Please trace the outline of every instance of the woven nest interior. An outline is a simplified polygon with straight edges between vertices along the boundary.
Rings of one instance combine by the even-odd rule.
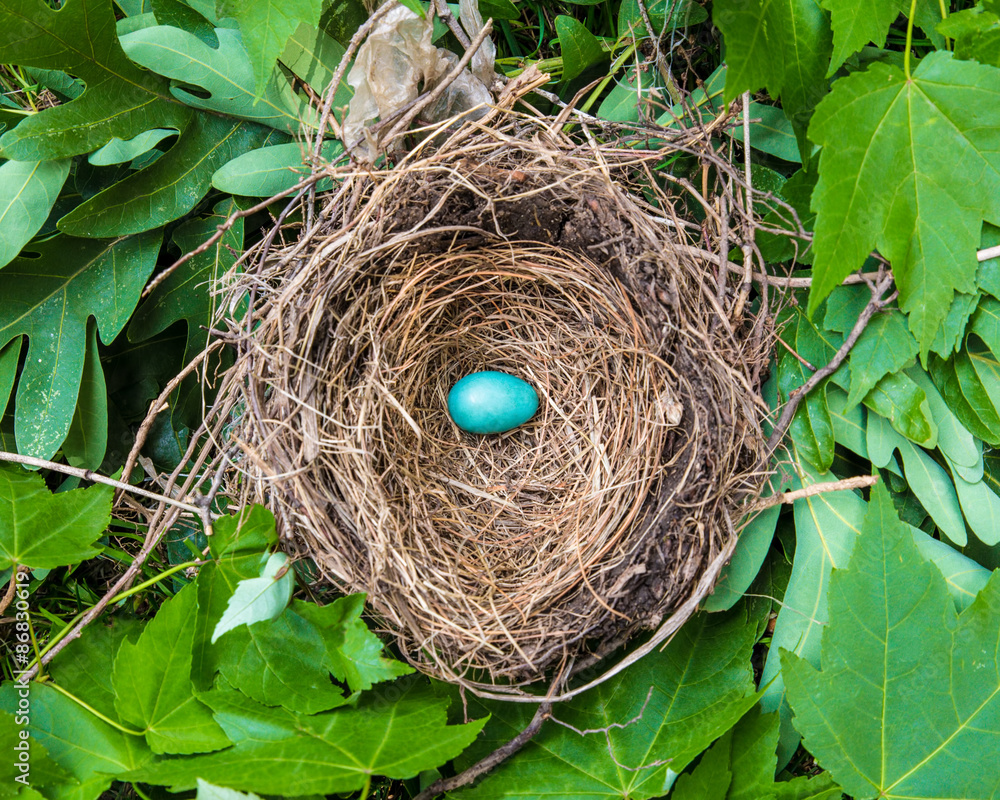
[[[340,191],[328,196],[312,227],[288,229],[232,287],[255,301],[251,332],[236,328],[241,354],[227,387],[231,442],[240,446],[230,491],[273,508],[283,537],[342,591],[367,591],[370,605],[412,663],[439,677],[477,687],[524,684],[569,661],[579,666],[607,655],[639,629],[683,621],[708,589],[736,539],[735,523],[762,483],[760,376],[770,341],[765,313],[749,314],[745,291],[719,283],[718,268],[692,247],[668,195],[639,200],[628,182],[658,156],[645,151],[579,149],[536,119],[499,115],[433,146],[429,139],[394,169],[340,172]],[[460,431],[447,414],[447,392],[458,379],[480,369],[505,371],[527,380],[539,392],[540,410],[529,422],[507,433],[485,436]]]

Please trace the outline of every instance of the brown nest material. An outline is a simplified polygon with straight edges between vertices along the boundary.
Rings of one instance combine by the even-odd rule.
[[[269,505],[289,546],[314,560],[323,576],[345,592],[365,591],[374,614],[397,636],[401,653],[425,672],[481,690],[500,685],[508,691],[563,665],[563,678],[613,651],[638,630],[660,625],[657,642],[679,627],[710,588],[736,540],[736,525],[763,482],[761,373],[771,340],[765,295],[751,315],[747,282],[733,286],[714,251],[691,246],[688,231],[736,244],[747,219],[727,216],[729,205],[698,199],[710,219],[700,227],[677,219],[673,210],[682,199],[658,188],[652,170],[664,150],[578,146],[549,121],[496,109],[486,120],[417,145],[395,169],[337,170],[341,189],[323,200],[322,210],[266,248],[234,287],[239,296],[251,295],[254,312],[237,337],[241,354],[222,394],[231,420],[223,447],[239,446],[230,492]],[[530,422],[503,435],[482,436],[461,432],[447,414],[446,394],[459,377],[484,369],[507,371],[528,380],[540,393],[540,410]],[[720,182],[738,180],[715,155],[706,156],[704,129],[685,133],[670,146],[700,152]]]

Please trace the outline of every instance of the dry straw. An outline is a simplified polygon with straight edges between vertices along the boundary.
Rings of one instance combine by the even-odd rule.
[[[749,279],[733,284],[725,252],[752,241],[752,221],[737,201],[741,177],[709,147],[709,125],[656,131],[657,140],[598,145],[587,129],[565,136],[561,121],[513,109],[522,84],[481,121],[411,133],[405,155],[393,168],[331,168],[338,188],[308,209],[301,223],[276,226],[229,289],[232,301],[249,298],[253,312],[230,332],[239,354],[213,413],[227,424],[214,446],[232,458],[227,491],[241,501],[263,502],[274,511],[287,546],[315,561],[323,577],[345,592],[365,591],[376,618],[396,635],[401,653],[422,670],[481,692],[517,694],[519,686],[557,672],[562,685],[644,629],[655,628],[654,644],[675,631],[709,590],[732,549],[745,506],[759,495],[764,462],[760,378],[772,338],[766,293],[749,298]],[[481,369],[504,370],[530,381],[541,397],[540,411],[528,424],[502,435],[478,436],[460,431],[446,414],[446,393],[459,377]],[[678,153],[713,192],[707,196],[662,169],[663,158]],[[682,220],[694,207],[700,221]]]

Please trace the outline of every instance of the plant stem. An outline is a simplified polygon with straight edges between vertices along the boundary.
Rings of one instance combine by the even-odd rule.
[[[584,112],[588,112],[606,87],[625,63],[634,53],[636,49],[636,45],[634,43],[629,46],[616,58],[612,64],[608,74],[598,85],[591,94],[580,110]]]
[[[916,10],[916,4],[917,0],[911,0],[907,24],[906,38],[904,56],[904,70],[907,80],[910,80],[911,76],[910,62],[912,41],[914,22],[914,17]]]
[[[202,560],[196,560],[177,565],[113,597],[108,601],[108,605],[119,602],[149,587],[179,571],[206,563]],[[35,664],[70,631],[75,623],[82,617],[85,612],[81,612],[73,618],[54,636],[50,640],[42,651],[36,655]]]
[[[46,682],[46,685],[67,697],[103,721],[120,731],[126,734],[140,737],[145,735],[144,731],[137,731],[129,729],[114,721],[68,691],[62,687],[52,682]]]

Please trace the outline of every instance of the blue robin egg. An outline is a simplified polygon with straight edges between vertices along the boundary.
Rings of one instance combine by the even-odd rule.
[[[522,379],[498,371],[482,371],[464,377],[455,384],[448,396],[448,410],[455,423],[465,431],[479,434],[502,433],[525,423],[536,413],[539,403],[537,392]]]

